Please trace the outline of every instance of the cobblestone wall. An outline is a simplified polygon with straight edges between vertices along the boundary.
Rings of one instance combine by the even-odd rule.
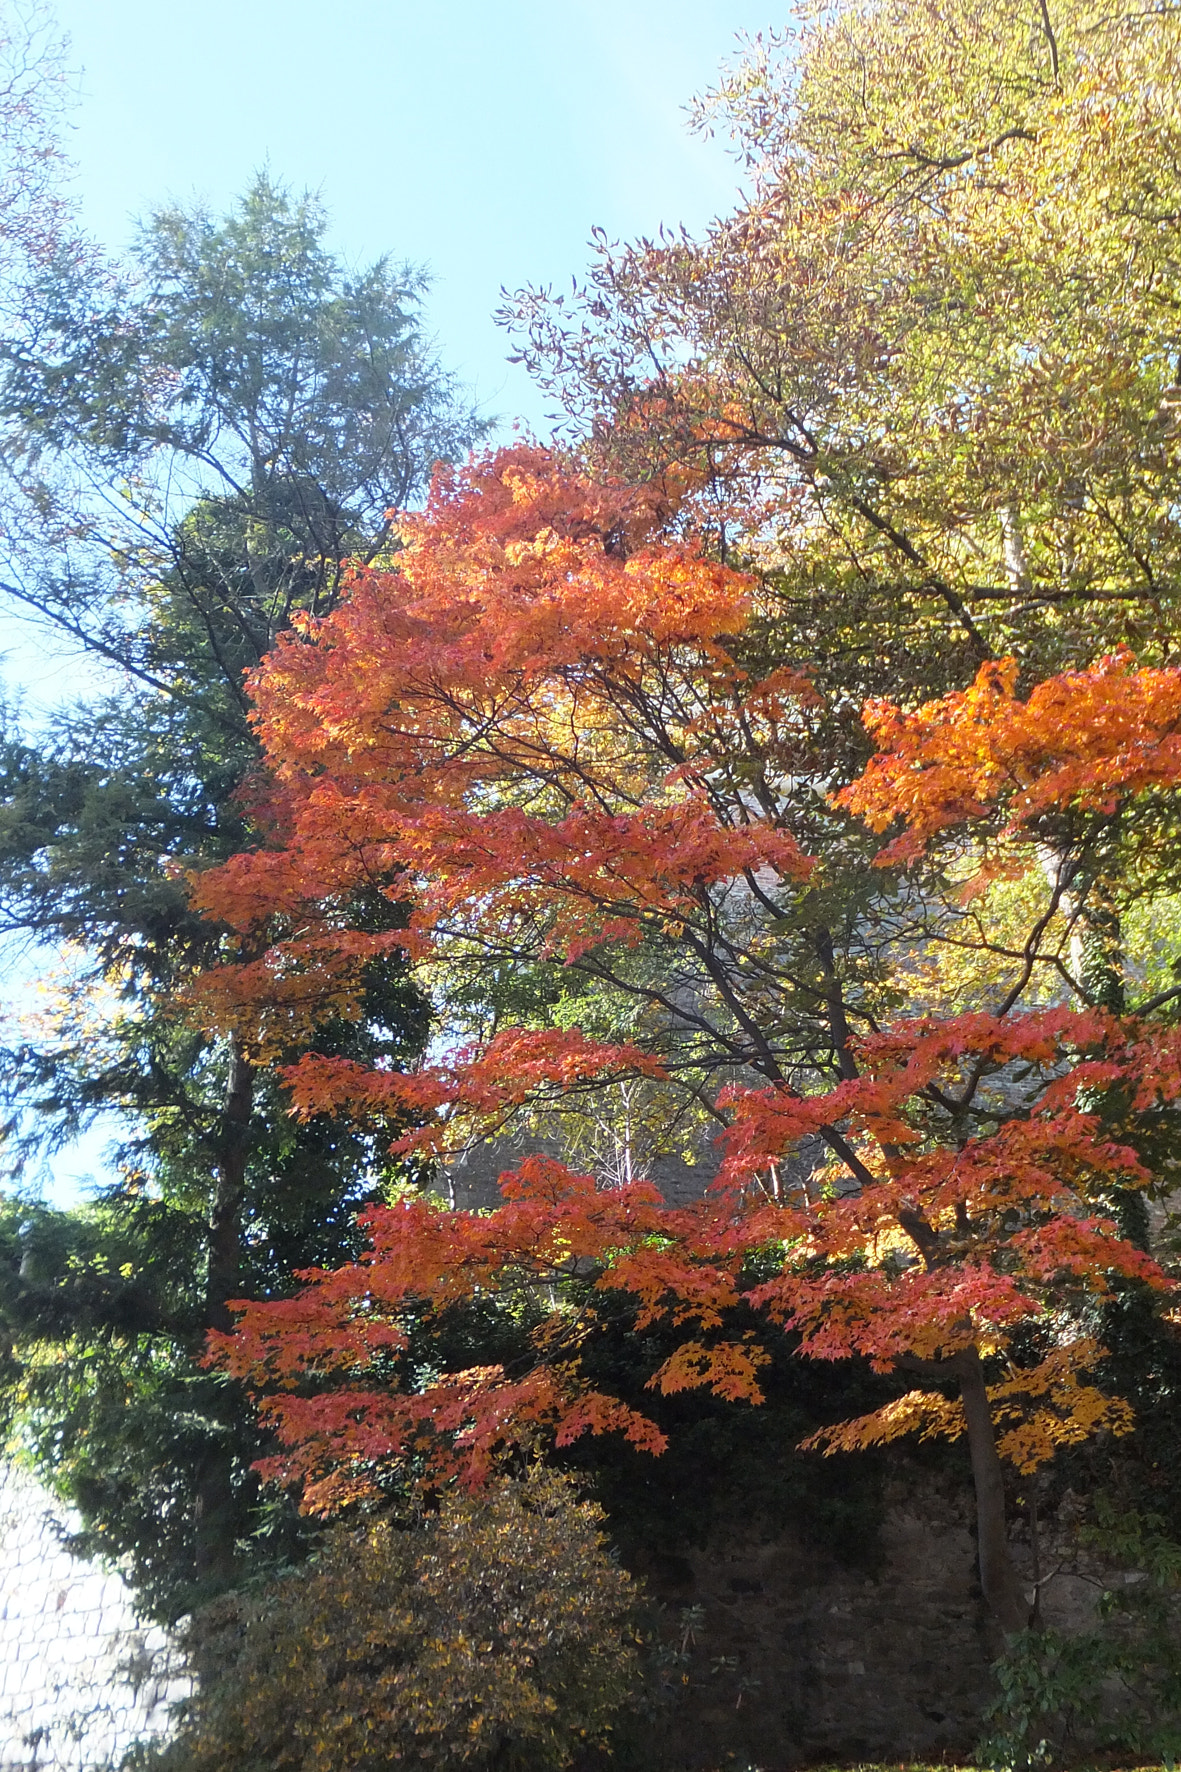
[[[0,1772],[38,1768],[43,1772],[108,1772],[135,1740],[167,1729],[170,1705],[188,1688],[166,1634],[138,1617],[128,1587],[116,1573],[73,1557],[62,1542],[74,1525],[68,1514],[25,1474],[0,1463]]]

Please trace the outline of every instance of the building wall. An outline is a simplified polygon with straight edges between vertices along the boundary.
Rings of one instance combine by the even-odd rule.
[[[46,1772],[97,1772],[116,1767],[133,1741],[167,1730],[170,1706],[189,1689],[167,1634],[138,1617],[128,1587],[116,1572],[71,1556],[63,1541],[77,1522],[24,1472],[0,1463],[0,1772],[38,1768]]]

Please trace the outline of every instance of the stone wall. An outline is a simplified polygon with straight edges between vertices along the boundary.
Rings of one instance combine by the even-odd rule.
[[[915,1472],[893,1490],[883,1523],[880,1559],[872,1570],[850,1568],[787,1525],[775,1533],[749,1528],[702,1549],[630,1559],[665,1609],[669,1638],[684,1648],[688,1684],[633,1745],[628,1761],[672,1772],[712,1772],[745,1765],[773,1772],[826,1761],[969,1762],[984,1707],[993,1691],[990,1666],[1000,1646],[979,1595],[968,1489]],[[110,1772],[134,1740],[167,1730],[170,1707],[188,1688],[165,1633],[137,1618],[130,1594],[118,1575],[73,1558],[62,1544],[69,1517],[26,1477],[0,1467],[0,1772]],[[1100,1581],[1138,1579],[1086,1564],[1067,1540],[1045,1545],[1046,1567],[1064,1566],[1046,1591],[1046,1623],[1072,1631],[1089,1625]],[[680,1664],[669,1677],[680,1688]]]
[[[705,1772],[743,1764],[773,1772],[825,1762],[970,1762],[985,1706],[996,1693],[990,1666],[1003,1647],[980,1596],[969,1493],[920,1476],[896,1489],[883,1521],[880,1561],[872,1572],[851,1569],[787,1528],[777,1535],[746,1533],[679,1557],[637,1562],[687,1649],[688,1685],[639,1750],[664,1772]],[[1089,1626],[1100,1583],[1089,1578],[1072,1546],[1047,1544],[1048,1568],[1061,1559],[1069,1565],[1044,1591],[1045,1623],[1071,1632]],[[1027,1546],[1014,1545],[1020,1565],[1028,1565]]]
[[[0,1771],[95,1772],[117,1766],[132,1741],[167,1730],[170,1705],[189,1689],[165,1632],[138,1617],[129,1591],[117,1573],[73,1557],[63,1542],[76,1523],[45,1491],[12,1465],[0,1465]]]

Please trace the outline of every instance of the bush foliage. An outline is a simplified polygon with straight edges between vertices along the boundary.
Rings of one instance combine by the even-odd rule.
[[[568,1478],[537,1471],[523,1481],[504,1481],[477,1497],[454,1495],[420,1524],[404,1529],[383,1518],[359,1530],[336,1527],[310,1565],[253,1595],[237,1593],[215,1602],[191,1627],[191,1652],[202,1681],[181,1733],[153,1762],[170,1772],[377,1772],[395,1765],[403,1772],[493,1768],[498,1772],[546,1772],[568,1766],[579,1745],[602,1745],[636,1682],[639,1656],[633,1621],[635,1586],[607,1553],[597,1507],[578,1498]]]

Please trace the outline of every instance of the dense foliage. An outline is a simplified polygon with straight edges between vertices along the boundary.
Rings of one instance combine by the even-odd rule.
[[[608,461],[634,479],[670,474],[689,494],[688,516],[728,559],[754,558],[778,588],[777,627],[836,691],[929,697],[963,685],[984,658],[1012,653],[1038,676],[1088,661],[1128,638],[1149,662],[1167,652],[1174,632],[1178,538],[1176,433],[1179,18],[1168,5],[1148,14],[1076,0],[1044,5],[966,0],[837,1],[764,36],[728,69],[698,122],[730,138],[748,176],[750,197],[698,239],[675,236],[603,252],[581,299],[524,294],[511,311],[525,355]]]
[[[246,1306],[238,1336],[218,1339],[230,1370],[271,1392],[265,1408],[294,1454],[268,1468],[307,1480],[314,1505],[351,1491],[372,1459],[410,1456],[478,1479],[507,1442],[545,1422],[561,1443],[612,1428],[656,1452],[663,1442],[646,1416],[583,1382],[579,1366],[589,1331],[562,1284],[580,1272],[638,1299],[637,1330],[668,1318],[686,1332],[649,1383],[757,1400],[764,1353],[752,1329],[735,1341],[717,1333],[756,1252],[783,1251],[748,1301],[801,1332],[803,1352],[917,1374],[926,1385],[819,1439],[848,1448],[913,1432],[967,1434],[976,1482],[983,1589],[1009,1629],[1027,1612],[1006,1548],[1000,1458],[1033,1471],[1062,1444],[1130,1426],[1130,1412],[1084,1379],[1101,1354],[1081,1307],[1123,1279],[1168,1291],[1161,1267],[1117,1232],[1111,1201],[1170,1181],[1167,1129],[1179,1087],[1177,1034],[1137,1015],[1053,1002],[1069,954],[1078,914],[1063,906],[1097,849],[1167,893],[1171,790],[1181,767],[1178,673],[1107,666],[1050,680],[1020,703],[1009,670],[985,666],[973,687],[910,715],[880,707],[871,716],[882,750],[834,804],[826,830],[797,784],[823,766],[810,716],[819,697],[801,671],[752,679],[737,651],[755,586],[683,547],[644,540],[651,510],[563,473],[538,452],[510,451],[445,480],[406,533],[397,575],[366,574],[338,614],[277,648],[255,687],[288,841],[236,858],[200,883],[201,898],[246,933],[282,914],[288,934],[257,961],[207,976],[214,1008],[263,1049],[318,977],[321,1002],[347,1007],[351,973],[369,954],[403,946],[427,972],[514,960],[588,975],[601,1023],[629,1023],[626,1043],[572,1024],[506,1027],[408,1075],[311,1051],[286,1073],[300,1112],[410,1108],[436,1117],[403,1144],[446,1149],[466,1123],[500,1125],[523,1104],[577,1106],[589,1088],[631,1088],[633,1119],[703,1101],[724,1119],[724,1158],[710,1199],[676,1211],[639,1180],[607,1190],[553,1158],[530,1156],[504,1183],[505,1205],[485,1218],[410,1199],[366,1217],[372,1248],[358,1265],[317,1275],[294,1301]],[[980,1010],[926,1015],[924,971],[908,993],[895,968],[891,993],[907,1017],[880,1028],[871,987],[846,997],[836,973],[802,1005],[792,961],[802,934],[818,952],[809,841],[839,841],[845,807],[905,828],[877,864],[911,863],[910,880],[891,879],[869,913],[893,924],[883,949],[931,957],[958,945],[997,872],[1025,887],[1021,933],[991,947],[996,979]],[[535,1299],[548,1288],[531,1369],[437,1372],[426,1385],[391,1381],[409,1347],[404,1312],[440,1314],[485,1291]],[[380,871],[414,902],[407,930],[367,937],[332,927],[334,896]],[[828,1148],[833,1166],[791,1183],[781,1165],[805,1139]],[[304,1388],[337,1373],[337,1393]]]
[[[309,1566],[257,1593],[227,1596],[192,1626],[196,1663],[207,1674],[179,1737],[152,1763],[185,1772],[250,1772],[382,1772],[394,1763],[410,1772],[495,1768],[500,1772],[560,1772],[580,1749],[606,1744],[614,1717],[636,1686],[638,1666],[633,1584],[608,1556],[598,1511],[554,1473],[536,1473],[523,1481],[500,1483],[478,1499],[451,1496],[436,1513],[407,1528],[382,1521],[330,1533]]]
[[[12,471],[11,592],[135,680],[36,742],[12,726],[1,753],[0,904],[11,928],[76,943],[82,956],[47,1029],[4,1054],[15,1149],[115,1106],[129,1123],[121,1187],[77,1215],[15,1206],[3,1223],[8,1374],[25,1435],[168,1603],[238,1576],[234,1538],[267,1530],[289,1548],[298,1529],[278,1501],[269,1517],[246,1466],[312,1511],[442,1504],[433,1525],[332,1538],[318,1565],[259,1598],[227,1602],[191,1751],[311,1767],[380,1723],[400,1752],[445,1765],[471,1693],[403,1736],[415,1704],[474,1661],[437,1624],[396,1599],[421,1546],[463,1519],[474,1539],[452,1589],[476,1618],[503,1538],[501,1470],[538,1451],[595,1473],[627,1536],[649,1505],[669,1509],[668,1547],[704,1528],[711,1506],[684,1503],[687,1461],[718,1486],[765,1460],[749,1494],[799,1497],[805,1460],[933,1440],[967,1450],[984,1600],[1011,1642],[995,1753],[1017,1761],[1145,1661],[1149,1711],[1175,1706],[1167,1582],[1072,1644],[1047,1635],[1010,1543],[1011,1506],[1094,1492],[1097,1464],[1171,1581],[1167,1532],[1179,1528],[1175,1196],[1181,1071],[1181,679],[1177,651],[1181,13],[1114,13],[1083,0],[835,0],[747,49],[700,118],[733,134],[748,194],[707,232],[603,250],[587,289],[566,302],[526,291],[508,312],[523,354],[570,418],[565,447],[521,443],[453,465],[481,433],[421,343],[417,278],[383,264],[348,278],[323,248],[321,215],[260,178],[231,218],[162,211],[142,234],[139,282],[79,254],[41,252],[29,292],[38,323],[4,347],[0,399]],[[511,1680],[487,1713],[489,1757],[567,1752],[545,1694]],[[327,1656],[307,1698],[337,1733],[290,1735],[291,1668],[356,1627],[360,1674]],[[456,1210],[461,1163],[480,1149],[503,1170],[497,1207]],[[123,478],[131,523],[114,524],[81,483]],[[862,1543],[873,1481],[840,1489]],[[1123,1739],[1172,1752],[1128,1703]],[[143,1553],[154,1518],[168,1521],[155,1568]],[[356,1598],[372,1576],[386,1623]]]

